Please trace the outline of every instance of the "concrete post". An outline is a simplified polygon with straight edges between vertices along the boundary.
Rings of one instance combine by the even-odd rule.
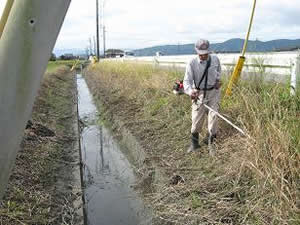
[[[39,88],[41,79],[44,73],[53,48],[71,0],[19,0],[14,2],[0,41],[0,140],[0,200],[2,199],[16,156],[27,121],[30,117],[35,97]]]
[[[290,91],[291,95],[295,95],[296,91],[296,88],[300,88],[296,86],[298,86],[300,81],[300,55],[299,55],[294,59],[292,60],[291,67],[291,78],[290,85],[291,89]]]
[[[0,22],[0,38],[1,38],[4,28],[10,13],[12,7],[14,2],[14,0],[7,0],[7,2],[2,15]]]

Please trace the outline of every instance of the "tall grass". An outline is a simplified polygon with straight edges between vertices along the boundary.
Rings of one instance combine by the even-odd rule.
[[[242,83],[233,97],[229,99],[225,99],[226,109],[231,115],[238,114],[245,128],[252,138],[247,140],[247,147],[246,151],[242,153],[239,162],[243,162],[243,166],[251,172],[251,177],[254,182],[256,195],[262,198],[256,202],[263,210],[266,204],[273,209],[273,223],[285,224],[284,218],[291,218],[290,212],[299,212],[299,186],[300,132],[300,125],[299,121],[300,111],[300,100],[299,95],[294,97],[290,96],[289,89],[278,84],[267,84],[255,83]]]
[[[249,134],[250,138],[241,136],[225,122],[220,121],[220,138],[217,144],[218,153],[215,161],[210,158],[196,155],[186,156],[185,152],[187,145],[190,127],[190,99],[186,96],[178,97],[171,93],[173,84],[176,79],[182,79],[183,73],[179,71],[162,69],[151,66],[133,63],[103,62],[89,68],[87,75],[90,85],[97,88],[101,87],[108,96],[113,95],[138,106],[142,112],[142,117],[135,118],[152,122],[148,125],[161,129],[153,129],[152,132],[157,140],[154,153],[160,157],[162,161],[167,161],[174,168],[182,168],[188,166],[201,167],[202,173],[206,174],[206,178],[201,177],[198,173],[190,173],[186,175],[194,178],[194,184],[191,180],[190,186],[182,190],[177,190],[177,195],[181,191],[185,193],[177,197],[178,204],[196,206],[193,208],[201,208],[200,214],[210,213],[214,215],[216,224],[222,224],[226,222],[234,224],[298,224],[300,220],[299,216],[300,158],[300,95],[290,96],[288,87],[281,84],[256,82],[257,80],[241,82],[235,89],[233,96],[222,98],[221,112],[240,126]],[[174,207],[175,202],[171,203],[164,199],[155,202],[164,201],[164,208],[161,203],[158,209],[168,211],[170,206]],[[228,80],[223,80],[223,94]],[[206,197],[206,205],[198,200]],[[231,200],[227,202],[225,200],[229,195]],[[202,188],[207,194],[203,197]],[[221,204],[226,204],[222,209]]]

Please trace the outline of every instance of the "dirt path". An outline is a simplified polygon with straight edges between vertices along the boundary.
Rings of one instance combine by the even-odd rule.
[[[71,73],[67,67],[62,66],[53,73],[45,75],[39,94],[35,102],[31,120],[27,124],[20,150],[16,160],[15,167],[9,181],[9,185],[0,209],[0,224],[6,225],[25,224],[81,224],[82,216],[80,207],[81,197],[81,189],[79,179],[79,156],[76,126],[77,115],[75,110],[76,96],[76,86],[74,74]]]

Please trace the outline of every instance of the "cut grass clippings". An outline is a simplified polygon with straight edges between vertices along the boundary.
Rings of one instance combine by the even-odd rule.
[[[151,194],[147,194],[146,198],[155,210],[155,224],[290,224],[300,224],[299,212],[299,180],[300,168],[299,164],[300,130],[299,124],[300,108],[299,92],[296,96],[290,96],[288,88],[280,84],[265,84],[254,81],[243,81],[235,88],[233,97],[223,98],[220,112],[249,134],[250,138],[242,136],[233,128],[223,121],[219,120],[220,129],[216,146],[216,157],[209,157],[207,146],[203,146],[198,153],[187,154],[186,150],[189,145],[191,118],[191,103],[188,96],[176,96],[171,92],[174,81],[183,77],[183,73],[179,71],[162,69],[148,65],[133,63],[111,62],[104,61],[88,68],[84,76],[96,100],[102,102],[103,117],[113,122],[114,118],[122,120],[124,124],[139,141],[147,155],[147,160],[154,162],[164,173],[169,182],[155,184],[157,188]],[[173,177],[183,178],[180,182],[172,182]],[[202,139],[206,134],[205,128],[201,134]],[[223,80],[223,90],[228,82]]]
[[[74,110],[76,87],[74,76],[65,65],[60,65],[51,71],[54,73],[46,73],[43,80],[41,88],[35,102],[31,120],[28,122],[12,174],[9,181],[8,187],[0,208],[0,224],[6,225],[27,224],[25,225],[44,224],[75,224],[80,220],[73,205],[73,201],[80,198],[80,187],[74,186],[74,179],[73,175],[74,165],[79,163],[78,158],[74,158],[74,151],[79,149],[74,145],[76,138],[74,131],[74,119],[76,119],[76,114]],[[78,196],[74,189],[78,188]]]

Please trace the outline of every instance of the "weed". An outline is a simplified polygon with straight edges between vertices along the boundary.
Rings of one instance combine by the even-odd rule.
[[[158,218],[163,218],[163,221],[174,221],[178,224],[296,224],[299,220],[299,199],[300,157],[299,153],[300,145],[300,106],[299,93],[295,96],[290,96],[288,87],[274,83],[264,83],[259,80],[251,80],[242,81],[235,87],[233,96],[223,98],[220,112],[233,121],[249,134],[250,138],[241,136],[224,121],[220,121],[220,129],[216,146],[217,154],[215,158],[209,157],[205,145],[201,148],[199,153],[187,155],[185,150],[189,144],[190,118],[190,99],[186,96],[179,97],[172,94],[172,85],[176,79],[182,79],[183,75],[178,72],[135,63],[103,62],[87,69],[86,78],[94,95],[106,105],[106,115],[123,119],[133,134],[138,137],[142,145],[146,150],[149,159],[157,162],[165,172],[167,177],[177,173],[186,180],[184,184],[174,186],[161,183],[154,194],[146,196],[152,204]],[[223,92],[228,81],[224,79]],[[200,137],[207,135],[205,129]],[[190,212],[184,213],[190,208]]]
[[[76,219],[75,213],[70,214],[70,209],[72,209],[72,202],[76,197],[71,194],[71,190],[68,186],[72,180],[72,168],[61,161],[71,162],[72,158],[71,153],[73,146],[72,138],[73,134],[73,96],[75,85],[73,77],[67,67],[60,65],[51,73],[47,73],[44,78],[38,97],[36,99],[31,120],[31,127],[25,130],[22,144],[16,162],[15,167],[9,181],[8,189],[4,197],[3,204],[0,209],[0,224],[10,225],[21,224],[73,224]],[[51,131],[54,135],[39,135],[37,125],[44,131]],[[63,181],[64,185],[59,183]]]

